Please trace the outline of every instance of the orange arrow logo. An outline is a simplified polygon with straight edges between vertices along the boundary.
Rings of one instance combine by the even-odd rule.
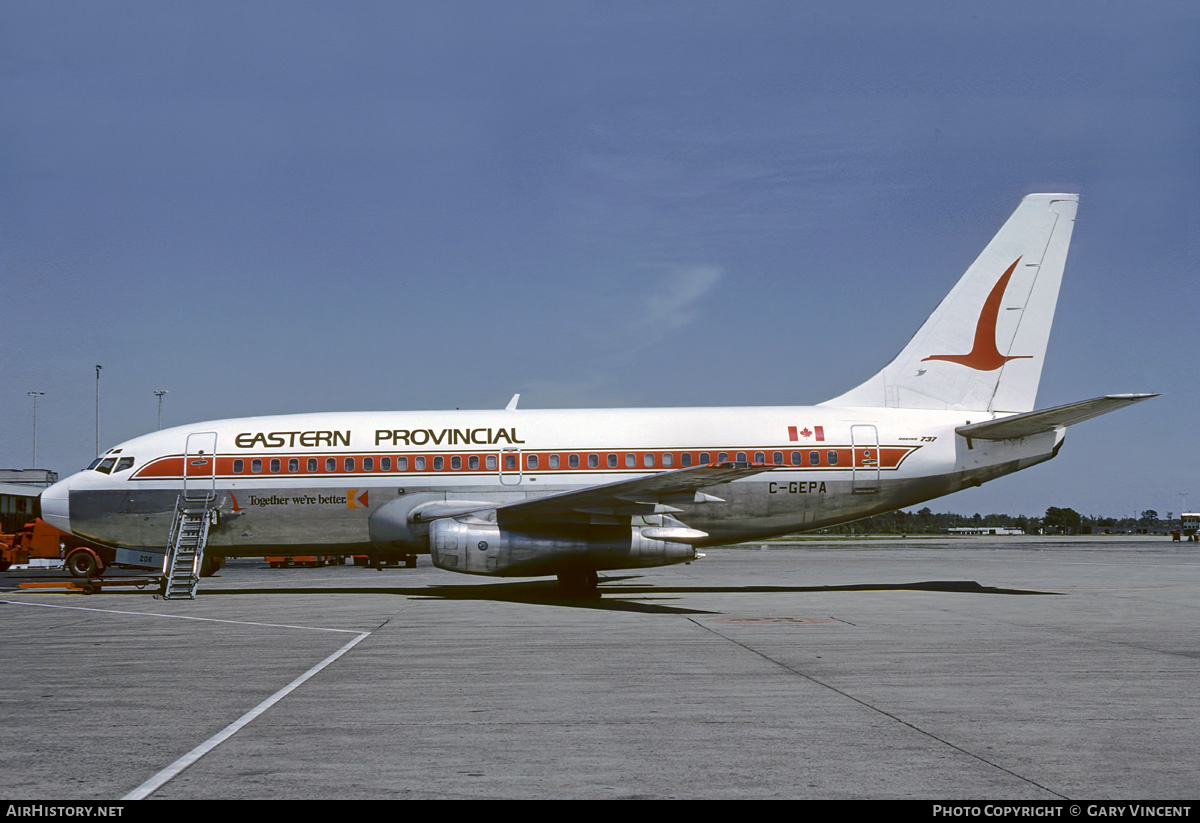
[[[368,493],[369,490],[348,490],[347,495],[347,500],[348,508],[354,509],[369,508]]]

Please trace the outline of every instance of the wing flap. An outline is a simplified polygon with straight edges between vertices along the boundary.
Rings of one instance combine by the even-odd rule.
[[[956,432],[964,437],[985,440],[1004,440],[1026,437],[1074,424],[1161,395],[1152,393],[1109,395],[1046,409],[1021,413],[1002,418],[957,427]]]

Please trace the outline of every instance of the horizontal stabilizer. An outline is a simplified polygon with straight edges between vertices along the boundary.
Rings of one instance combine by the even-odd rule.
[[[999,419],[980,422],[957,427],[955,432],[968,438],[987,440],[1002,440],[1026,437],[1074,424],[1159,395],[1154,393],[1109,395],[1047,409],[1021,413]]]

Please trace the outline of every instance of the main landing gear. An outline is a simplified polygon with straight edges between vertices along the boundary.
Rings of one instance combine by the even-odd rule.
[[[568,594],[579,595],[590,595],[595,594],[598,583],[598,575],[595,570],[587,569],[571,569],[558,572],[557,576],[561,589]]]

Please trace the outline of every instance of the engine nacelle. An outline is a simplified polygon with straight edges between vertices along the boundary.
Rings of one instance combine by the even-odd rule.
[[[495,505],[495,501],[475,501],[453,498],[449,500],[444,492],[422,492],[404,495],[386,503],[374,512],[369,519],[369,532],[372,543],[380,549],[401,549],[421,553],[429,544],[429,525],[440,517],[453,517],[472,510],[489,509]]]
[[[695,540],[707,535],[681,526],[620,526],[577,524],[559,524],[554,532],[509,529],[479,518],[465,517],[437,520],[429,525],[430,549],[434,565],[442,569],[473,574],[503,576],[535,576],[556,574],[567,568],[598,570],[656,567],[690,561],[696,558],[694,546],[680,540]],[[663,536],[675,536],[677,540],[665,540]]]

